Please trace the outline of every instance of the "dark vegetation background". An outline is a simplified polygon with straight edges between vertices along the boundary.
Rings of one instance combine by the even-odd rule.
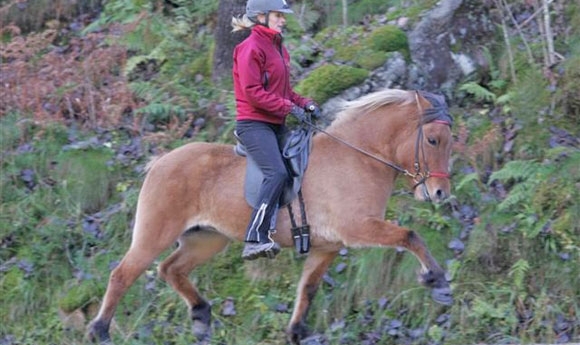
[[[228,42],[222,26],[232,17],[224,8],[243,8],[243,1],[127,0],[0,0],[0,147],[0,344],[84,344],[83,329],[98,307],[109,273],[128,247],[135,206],[145,163],[153,156],[192,141],[232,142],[234,105],[227,59]],[[453,197],[443,205],[418,204],[402,190],[393,196],[386,217],[419,231],[439,261],[447,268],[457,301],[451,308],[442,308],[430,300],[429,293],[416,283],[417,262],[411,255],[392,249],[344,250],[328,272],[309,317],[316,333],[307,344],[400,344],[555,343],[580,342],[580,6],[577,1],[497,0],[476,2],[487,7],[494,34],[488,45],[482,46],[479,68],[444,90],[456,119],[453,164]],[[296,85],[322,103],[363,80],[397,51],[409,62],[407,35],[436,1],[368,0],[358,1],[306,0],[293,4],[298,16],[291,20],[286,43],[291,47]],[[288,322],[302,260],[287,249],[273,262],[242,263],[238,243],[190,276],[214,305],[214,344],[284,344],[283,330]],[[193,344],[185,304],[157,277],[154,265],[131,289],[118,309],[112,331],[117,344]]]

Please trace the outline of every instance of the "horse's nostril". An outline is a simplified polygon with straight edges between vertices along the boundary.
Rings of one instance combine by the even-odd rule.
[[[436,198],[440,200],[442,200],[446,198],[446,194],[443,190],[439,189],[437,189],[435,193]]]

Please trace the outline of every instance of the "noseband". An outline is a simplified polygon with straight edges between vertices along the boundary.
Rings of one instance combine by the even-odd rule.
[[[335,140],[375,160],[393,169],[402,174],[411,178],[414,182],[413,189],[425,183],[427,179],[431,177],[440,178],[445,178],[449,179],[450,175],[446,172],[430,171],[427,164],[423,144],[423,125],[429,123],[434,123],[452,126],[452,119],[447,110],[446,105],[442,96],[438,96],[427,92],[422,92],[416,91],[415,97],[417,105],[419,109],[419,114],[423,114],[424,118],[426,117],[430,120],[424,120],[420,122],[415,147],[414,173],[367,151],[357,147],[329,133],[310,122],[306,121],[308,125],[325,134]],[[418,99],[419,93],[431,103],[432,107],[425,110],[425,114]],[[420,152],[422,153],[424,168],[422,172],[420,161]],[[426,198],[431,199],[427,191]]]

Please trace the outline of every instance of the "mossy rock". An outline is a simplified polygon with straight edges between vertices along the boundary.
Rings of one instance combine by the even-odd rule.
[[[360,44],[345,44],[339,45],[335,48],[334,57],[333,55],[334,60],[342,62],[346,62],[355,61],[360,52],[364,50],[364,47]]]
[[[388,57],[388,53],[378,51],[370,50],[365,50],[358,53],[354,61],[357,65],[367,70],[371,71],[378,68],[384,64]]]
[[[354,63],[357,67],[361,67],[370,70],[378,68],[386,61],[387,57],[385,53],[397,51],[401,52],[406,58],[410,58],[407,36],[403,31],[393,25],[389,25],[378,28],[369,34],[364,32],[363,27],[350,27],[345,29],[334,27],[324,30],[322,34],[317,35],[315,40],[323,45],[327,49],[335,49],[334,59],[338,61]]]
[[[315,70],[305,79],[300,82],[296,87],[297,92],[313,99],[318,103],[322,103],[346,89],[352,86],[362,83],[367,77],[369,72],[365,69],[346,66],[340,66],[328,64],[322,66]]]
[[[345,28],[334,26],[325,29],[320,32],[314,37],[314,41],[318,42],[327,49],[335,49],[335,59],[342,60],[351,60],[352,56],[351,53],[364,49],[362,42],[364,35],[364,29],[361,27],[349,27]]]
[[[59,309],[66,313],[70,313],[77,309],[84,307],[91,303],[93,301],[101,297],[104,292],[95,281],[85,281],[77,285],[70,288],[65,296],[58,301]]]
[[[379,27],[370,34],[366,40],[365,46],[367,46],[372,50],[384,52],[391,52],[398,51],[402,53],[407,57],[409,56],[409,48],[407,35],[402,30],[395,26],[391,25],[386,25],[388,26]]]

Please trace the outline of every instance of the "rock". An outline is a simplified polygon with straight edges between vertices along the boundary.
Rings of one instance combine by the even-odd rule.
[[[236,311],[234,303],[234,299],[232,297],[228,297],[222,302],[221,309],[221,315],[226,316],[232,316],[236,315]]]
[[[494,27],[489,18],[488,9],[483,2],[472,0],[441,0],[439,4],[426,14],[424,18],[415,27],[409,35],[409,44],[413,62],[421,68],[425,77],[425,88],[431,91],[440,90],[449,95],[454,86],[467,75],[472,73],[482,64],[480,47],[490,40],[494,39]]]

